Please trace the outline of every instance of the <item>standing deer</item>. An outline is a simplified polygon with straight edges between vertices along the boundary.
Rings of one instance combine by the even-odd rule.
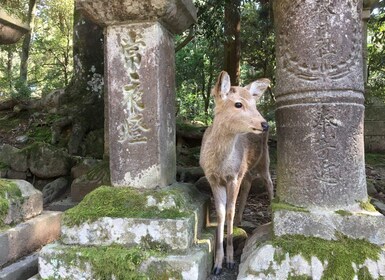
[[[226,262],[228,268],[233,269],[235,265],[233,258],[233,222],[240,223],[248,194],[251,186],[251,182],[259,173],[263,180],[268,192],[270,201],[273,197],[273,186],[269,172],[268,135],[268,124],[258,111],[256,107],[256,102],[271,83],[268,79],[259,79],[245,87],[231,86],[229,75],[224,71],[222,71],[215,86],[212,90],[215,102],[215,107],[213,124],[206,131],[203,137],[200,158],[200,163],[209,182],[213,193],[218,220],[215,262],[213,272],[216,276],[221,273],[224,254],[223,244],[225,217],[227,225],[227,237]],[[235,217],[236,200],[240,190],[239,208]]]

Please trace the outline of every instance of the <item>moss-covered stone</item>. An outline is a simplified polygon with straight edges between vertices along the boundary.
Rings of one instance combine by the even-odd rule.
[[[334,212],[337,214],[343,216],[350,216],[354,214],[350,212],[345,210],[338,210]]]
[[[305,208],[293,205],[287,203],[281,202],[277,199],[274,199],[271,204],[272,211],[275,212],[273,211],[285,210],[299,212],[309,212],[309,210]]]
[[[70,247],[63,251],[60,258],[56,255],[56,259],[60,259],[66,266],[76,266],[86,271],[86,264],[91,264],[92,270],[92,279],[116,279],[123,280],[144,279],[148,279],[146,275],[142,272],[138,270],[143,261],[147,259],[151,256],[160,256],[159,252],[147,250],[141,247],[125,248],[121,246],[115,245],[113,246],[83,247],[77,246]],[[58,274],[56,279],[62,279]],[[60,266],[60,261],[56,264]]]
[[[307,237],[300,235],[287,236],[276,237],[272,242],[273,246],[283,249],[283,253],[289,253],[290,256],[300,255],[310,262],[313,256],[317,257],[323,263],[327,262],[328,264],[324,271],[322,279],[353,279],[355,272],[352,265],[354,262],[358,267],[363,264],[364,264],[365,260],[370,259],[376,261],[382,251],[380,247],[363,240],[352,239],[341,236],[336,242],[314,237]],[[361,278],[365,280],[370,278]]]
[[[194,191],[189,196],[183,195],[184,189],[175,188],[156,191],[153,190],[144,192],[140,190],[132,188],[119,188],[108,186],[101,186],[86,196],[83,201],[73,208],[65,212],[63,219],[63,223],[68,226],[78,225],[84,222],[92,222],[102,217],[121,218],[156,218],[173,219],[187,217],[191,214],[193,209],[191,208],[194,204]],[[174,204],[168,207],[159,208],[158,205],[165,204],[164,200],[171,198]],[[156,201],[152,205],[148,204],[149,198]]]
[[[4,179],[0,179],[0,228],[6,227],[5,222],[4,222],[8,212],[10,205],[10,203],[18,203],[22,202],[23,198],[22,199],[22,194],[16,183],[15,183],[10,180]]]
[[[371,204],[369,200],[367,201],[361,201],[360,203],[360,207],[364,210],[371,212],[377,212],[376,208]]]

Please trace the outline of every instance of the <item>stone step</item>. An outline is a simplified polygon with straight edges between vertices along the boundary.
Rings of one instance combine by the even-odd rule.
[[[117,244],[125,246],[156,244],[159,246],[173,250],[181,251],[186,250],[192,246],[197,239],[205,223],[207,202],[208,203],[207,197],[200,194],[193,185],[180,184],[165,191],[162,194],[150,192],[137,199],[142,199],[145,205],[137,207],[145,212],[150,210],[154,218],[124,217],[109,217],[95,205],[98,200],[106,199],[110,194],[109,188],[98,189],[77,206],[65,213],[62,225],[62,243],[69,245],[80,245],[93,246],[98,245],[105,246],[113,244]],[[84,211],[87,211],[94,215],[93,211],[101,211],[101,217],[92,220],[84,219],[76,225],[72,222],[80,216],[84,215]],[[125,193],[129,190],[119,189],[111,189],[115,196],[117,191],[121,191],[123,196],[128,196],[132,193]],[[131,202],[129,196],[126,201],[118,203],[130,209]],[[168,214],[165,216],[158,215],[163,211]],[[95,207],[95,210],[90,211],[88,207]],[[115,201],[111,200],[115,204],[111,206],[117,208]],[[168,215],[171,212],[177,216]],[[120,210],[114,209],[115,212]]]
[[[37,274],[38,272],[38,253],[34,253],[21,259],[1,269],[0,270],[0,280],[22,280],[27,279]]]
[[[212,247],[213,236],[211,236],[199,245],[191,248],[187,253],[181,254],[168,254],[160,252],[153,253],[143,253],[145,259],[141,259],[138,256],[144,249],[129,249],[122,247],[113,246],[107,247],[100,246],[94,247],[86,247],[67,245],[57,243],[49,244],[42,249],[39,256],[40,279],[80,279],[84,280],[99,279],[122,279],[123,275],[129,279],[140,279],[144,276],[150,279],[174,279],[197,280],[206,280],[212,267],[213,258]]]
[[[59,238],[60,234],[61,212],[56,212],[44,211],[42,214],[27,221],[19,224],[16,226],[0,233],[0,267],[8,263],[16,260]]]
[[[33,185],[26,181],[20,180],[0,179],[0,190],[4,188],[8,189],[6,196],[9,203],[9,207],[7,213],[4,217],[0,216],[0,218],[4,224],[15,224],[25,220],[29,219],[38,215],[42,212],[43,208],[43,197],[41,192],[33,187]],[[15,191],[16,188],[20,190],[20,192]],[[1,220],[0,223],[1,226]]]

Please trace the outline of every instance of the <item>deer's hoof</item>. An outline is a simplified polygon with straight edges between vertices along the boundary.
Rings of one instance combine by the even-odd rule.
[[[235,263],[234,262],[231,262],[227,263],[227,268],[231,270],[234,270],[235,266]]]
[[[221,274],[222,269],[218,267],[214,267],[213,271],[212,272],[213,275],[217,275]]]

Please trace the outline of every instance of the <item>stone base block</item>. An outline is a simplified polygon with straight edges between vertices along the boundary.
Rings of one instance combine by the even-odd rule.
[[[35,253],[33,254],[28,256],[18,261],[7,266],[2,269],[0,269],[0,280],[17,280],[28,279],[38,273],[38,255],[39,254]]]
[[[194,241],[194,216],[188,218],[176,219],[147,219],[125,218],[114,218],[104,217],[92,222],[86,222],[78,226],[68,227],[63,224],[62,231],[62,240],[64,244],[83,245],[105,245],[118,244],[126,246],[130,246],[147,243],[158,243],[166,246],[173,250],[184,250],[190,247]]]
[[[7,230],[0,233],[0,267],[7,263],[11,262],[36,250],[42,246],[58,239],[60,234],[60,228],[61,212],[49,212],[47,211],[38,216]]]
[[[274,233],[276,236],[289,235],[301,235],[318,237],[329,240],[337,240],[340,234],[355,239],[364,239],[374,244],[381,245],[385,245],[385,216],[378,212],[374,211],[366,211],[361,209],[359,210],[350,211],[340,210],[335,212],[322,210],[301,211],[279,210],[274,212],[273,217]]]
[[[259,228],[246,244],[239,269],[238,280],[243,279],[251,280],[256,279],[260,280],[309,279],[317,280],[326,279],[383,279],[385,276],[385,253],[383,249],[366,241],[351,239],[345,237],[335,241],[330,241],[315,237],[293,236],[271,237],[272,230],[268,228]]]
[[[13,185],[17,187],[20,191],[20,197],[13,195],[16,197],[9,197],[9,207],[7,215],[4,221],[5,224],[12,224],[20,222],[29,219],[38,215],[42,212],[43,208],[43,197],[41,192],[33,187],[33,185],[26,181],[22,180],[15,180],[1,179],[1,185]]]
[[[102,187],[96,190],[78,205],[65,213],[62,226],[62,243],[69,245],[85,245],[90,246],[99,245],[104,246],[115,244],[126,246],[156,244],[167,249],[181,251],[190,248],[198,238],[205,222],[208,198],[197,191],[193,185],[183,184],[178,184],[160,192],[150,191],[143,193],[135,189]],[[90,210],[89,207],[94,207],[96,212],[100,213],[100,217],[93,216],[94,210]],[[78,223],[72,222],[81,216],[82,220]],[[141,210],[137,212],[130,212],[133,208]],[[122,214],[128,217],[115,217]],[[140,217],[145,214],[151,218]],[[100,199],[101,207],[97,206]],[[133,202],[133,196],[137,197]]]
[[[175,255],[162,252],[158,252],[153,255],[149,252],[143,254],[147,257],[134,265],[136,266],[127,265],[132,263],[131,257],[136,258],[134,253],[123,247],[112,249],[110,250],[119,250],[120,256],[131,256],[127,258],[122,257],[121,261],[115,262],[109,261],[108,250],[106,247],[84,247],[56,244],[46,245],[40,252],[39,261],[40,275],[41,279],[81,279],[85,280],[98,279],[121,279],[120,270],[129,279],[175,279],[198,280],[205,280],[209,274],[212,264],[212,253],[209,246],[195,246],[190,249],[188,253]],[[99,266],[101,261],[104,266]],[[98,261],[94,256],[97,255]],[[94,250],[94,253],[89,253]]]

